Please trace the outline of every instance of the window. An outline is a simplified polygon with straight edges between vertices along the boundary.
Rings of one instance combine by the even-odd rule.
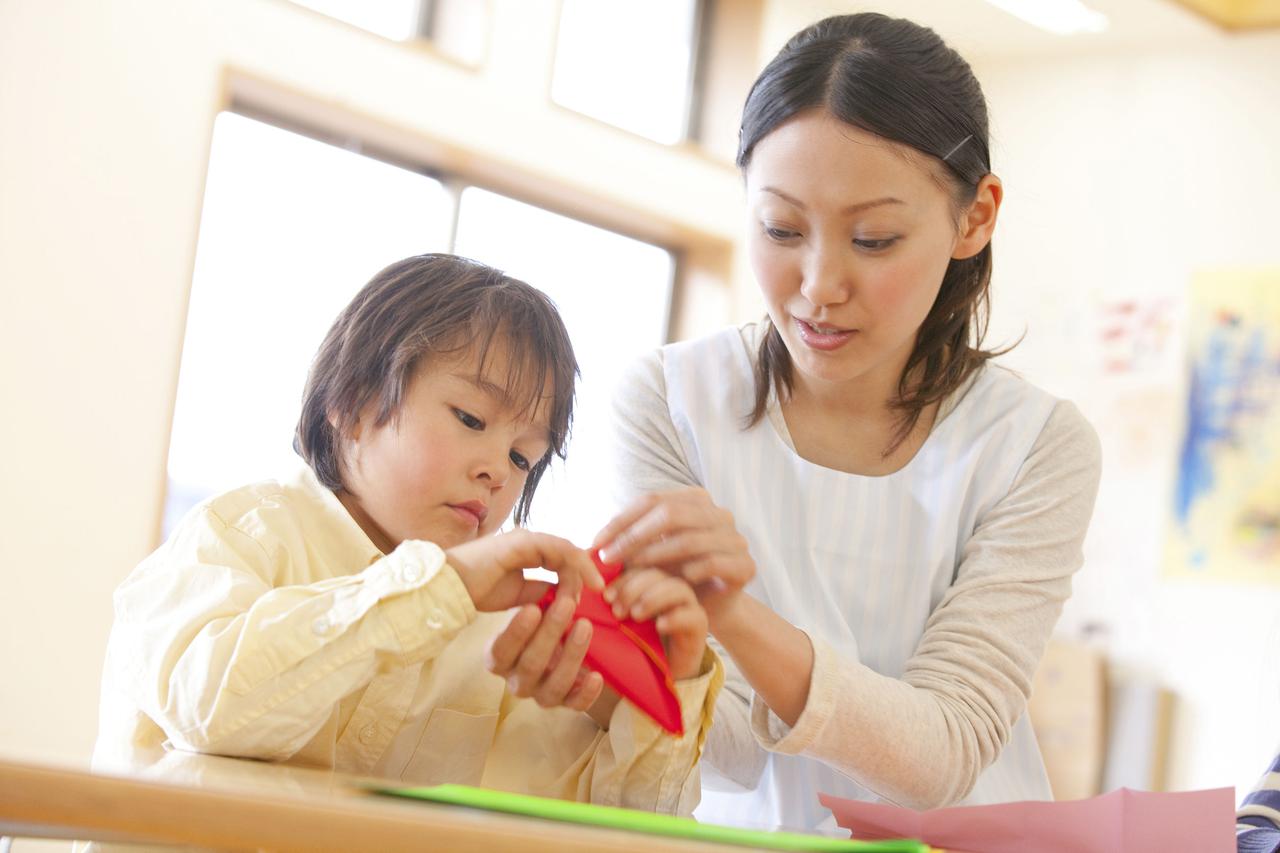
[[[407,40],[418,37],[422,31],[422,18],[424,11],[424,0],[379,0],[375,2],[361,2],[357,0],[292,0],[297,4],[393,40]]]
[[[462,192],[456,248],[457,253],[480,259],[538,287],[555,301],[570,334],[581,371],[572,436],[566,461],[552,465],[533,502],[528,526],[565,536],[584,546],[608,520],[612,504],[608,476],[612,393],[623,369],[644,353],[666,342],[674,266],[670,251],[474,187]]]
[[[694,74],[701,4],[694,0],[563,0],[552,85],[552,99],[559,104],[662,143],[677,143],[687,138],[693,104]]]
[[[469,65],[479,65],[484,59],[489,21],[489,3],[475,0],[327,0],[292,0],[297,4],[393,40],[406,41],[420,38],[429,40],[444,54]]]
[[[557,303],[571,335],[582,374],[567,464],[554,463],[535,500],[529,525],[585,543],[606,520],[609,505],[606,481],[610,399],[618,374],[633,358],[665,342],[674,273],[674,257],[665,249],[454,180],[445,181],[233,113],[221,113],[215,123],[168,462],[165,532],[194,504],[210,494],[279,475],[300,464],[291,444],[308,365],[337,313],[372,275],[391,261],[426,251],[453,251],[493,265],[544,290]]]
[[[272,476],[296,461],[291,445],[308,364],[337,313],[373,274],[394,259],[447,247],[453,204],[439,180],[226,111],[215,121],[169,452],[165,530],[193,504],[213,492]]]

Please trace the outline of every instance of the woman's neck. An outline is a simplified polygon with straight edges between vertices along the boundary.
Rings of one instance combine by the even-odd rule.
[[[937,404],[925,407],[907,435],[901,436],[904,412],[893,404],[899,399],[898,378],[903,367],[895,364],[842,383],[826,383],[801,375],[795,376],[791,392],[780,406],[796,452],[804,458],[821,466],[856,474],[879,476],[895,472],[909,463],[927,438],[937,413]]]

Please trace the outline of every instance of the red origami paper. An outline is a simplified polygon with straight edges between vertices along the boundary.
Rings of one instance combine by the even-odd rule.
[[[677,735],[683,735],[682,713],[667,658],[653,619],[639,623],[628,618],[618,619],[599,592],[584,587],[573,619],[585,618],[592,623],[593,633],[584,659],[588,668],[600,673],[608,685],[647,714],[666,730]],[[602,563],[596,550],[591,554],[607,586],[621,573],[622,565]],[[554,600],[556,591],[553,587],[538,603],[544,612]]]

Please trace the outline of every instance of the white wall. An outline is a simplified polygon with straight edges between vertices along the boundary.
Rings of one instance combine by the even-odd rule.
[[[272,97],[354,122],[392,143],[524,191],[546,193],[573,207],[641,229],[652,239],[730,245],[738,224],[740,188],[732,167],[692,151],[662,147],[551,105],[546,96],[558,3],[554,0],[494,0],[488,64],[475,73],[422,49],[393,43],[280,0],[0,0],[0,397],[3,401],[0,509],[0,754],[75,761],[86,758],[94,739],[102,649],[110,623],[110,592],[156,543],[172,406],[212,119],[227,104],[229,79],[247,79]]]
[[[1157,678],[1178,694],[1170,784],[1176,789],[1253,784],[1280,738],[1280,582],[1267,586],[1168,580],[1160,572],[1184,417],[1186,364],[1186,297],[1193,272],[1224,267],[1280,267],[1280,160],[1276,153],[1280,130],[1280,34],[1212,39],[1201,46],[1161,52],[1110,54],[986,65],[978,69],[991,106],[995,169],[1005,181],[1007,196],[997,240],[992,341],[1012,340],[1025,329],[1027,338],[1005,361],[1048,389],[1076,400],[1102,435],[1104,478],[1086,549],[1086,562],[1061,627],[1070,636],[1090,623],[1102,624],[1107,649],[1122,668]],[[1132,376],[1110,377],[1099,367],[1099,314],[1104,302],[1128,298],[1173,300],[1173,334],[1162,357]]]

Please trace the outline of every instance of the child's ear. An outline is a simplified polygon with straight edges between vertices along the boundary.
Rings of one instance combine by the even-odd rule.
[[[957,238],[952,254],[953,259],[961,260],[973,257],[989,244],[994,230],[1003,195],[1002,183],[999,178],[992,174],[988,174],[980,181],[973,200],[968,207],[961,218]]]
[[[327,413],[326,419],[332,429],[343,439],[350,441],[358,441],[362,428],[363,419],[358,417],[353,425],[348,429],[344,430],[341,425],[338,416],[332,411]]]

